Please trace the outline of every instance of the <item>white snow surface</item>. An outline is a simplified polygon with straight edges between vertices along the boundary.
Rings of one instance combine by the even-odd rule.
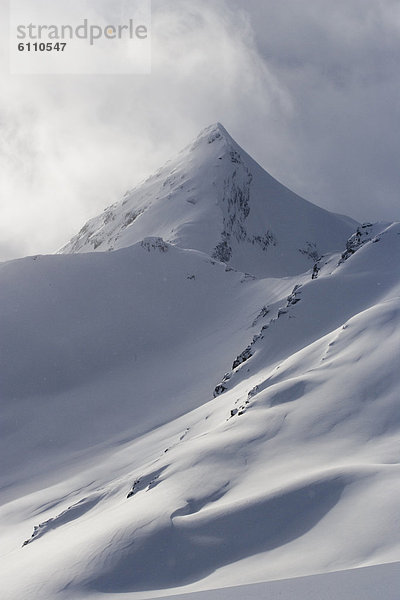
[[[275,600],[335,600],[339,599],[344,600],[375,600],[380,597],[389,600],[398,600],[398,592],[400,585],[400,563],[388,563],[388,564],[317,575],[287,580],[281,580],[248,585],[223,588],[199,592],[174,595],[173,600],[258,600],[262,599]],[[128,597],[122,593],[120,600]],[[162,598],[172,598],[163,594]]]
[[[328,243],[315,269],[311,260],[302,271],[294,245],[279,257],[269,255],[278,245],[259,255],[249,241],[233,241],[229,266],[210,256],[221,226],[216,196],[205,202],[205,221],[201,221],[200,198],[190,228],[184,208],[171,210],[177,238],[166,236],[173,221],[160,230],[162,202],[152,204],[155,235],[137,239],[146,229],[123,228],[113,252],[113,233],[103,230],[103,244],[90,253],[86,236],[76,238],[72,253],[25,258],[0,264],[0,383],[1,405],[0,540],[1,598],[50,600],[180,598],[212,600],[222,598],[376,599],[395,600],[399,587],[399,567],[400,554],[400,434],[399,387],[400,305],[400,223],[356,226],[350,241],[337,242],[319,221]],[[298,199],[299,211],[308,217],[293,224],[283,210],[274,226],[279,240],[309,238],[308,219],[321,214],[337,226],[339,238],[349,222]],[[221,126],[213,126],[182,157],[193,156],[206,189],[215,174],[200,173],[211,147],[217,158],[233,143]],[[215,207],[215,230],[209,224],[211,206]],[[257,277],[240,272],[243,265]]]

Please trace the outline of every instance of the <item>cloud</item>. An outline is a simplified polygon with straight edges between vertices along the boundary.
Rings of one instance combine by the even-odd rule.
[[[248,129],[256,135],[261,121],[278,119],[290,112],[290,100],[285,91],[257,53],[246,13],[231,10],[225,1],[194,2],[189,0],[169,2],[153,1],[153,66],[151,75],[111,76],[3,76],[3,93],[0,103],[2,194],[0,235],[2,240],[13,239],[10,255],[19,243],[20,254],[54,251],[79,229],[85,220],[120,198],[125,190],[157,168],[194,137],[201,128],[216,120],[222,121],[234,133]]]
[[[398,63],[400,31],[398,3],[386,0],[368,4],[360,0],[316,1],[276,0],[153,0],[153,66],[151,75],[111,76],[8,76],[6,63],[1,65],[0,132],[0,250],[3,258],[31,253],[52,252],[65,243],[87,219],[121,197],[124,192],[161,165],[212,121],[221,121],[237,141],[273,175],[306,198],[334,211],[344,212],[361,220],[397,218],[400,177],[398,167],[400,144],[397,134],[399,85]]]
[[[309,0],[305,3],[294,0],[273,1],[235,0],[237,6],[246,6],[251,16],[259,51],[272,73],[276,76],[292,99],[293,117],[287,127],[282,127],[282,138],[288,149],[287,160],[280,154],[278,163],[274,162],[275,174],[305,197],[329,209],[347,213],[361,220],[400,219],[399,203],[400,175],[398,167],[400,143],[398,134],[400,78],[398,64],[400,57],[400,4],[391,0],[367,3],[362,0]],[[269,156],[260,147],[256,151],[264,165],[268,165]]]

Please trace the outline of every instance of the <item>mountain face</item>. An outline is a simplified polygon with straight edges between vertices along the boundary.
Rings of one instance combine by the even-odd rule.
[[[241,149],[219,123],[204,130],[194,142],[140,186],[126,193],[122,202],[106,209],[103,214],[89,221],[61,252],[68,253],[112,250],[130,246],[148,236],[155,236],[180,247],[200,250],[238,270],[260,276],[283,276],[304,272],[323,254],[335,251],[343,246],[356,227],[356,221],[326,211],[302,199],[275,180]]]
[[[317,208],[278,184],[238,147],[219,124],[203,132],[196,142],[123,201],[87,224],[61,254],[29,257],[0,264],[0,396],[1,400],[0,473],[0,547],[3,596],[9,600],[25,598],[60,600],[152,599],[199,591],[400,561],[400,535],[396,525],[400,500],[400,429],[398,359],[400,352],[400,223],[357,224]],[[394,568],[384,597],[397,597]],[[361,582],[351,597],[372,598]],[[279,588],[283,593],[293,589],[290,582]],[[270,231],[269,243],[257,240]]]

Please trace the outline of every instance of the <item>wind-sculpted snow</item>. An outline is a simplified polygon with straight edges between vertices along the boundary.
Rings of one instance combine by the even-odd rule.
[[[176,511],[157,528],[147,535],[133,533],[131,545],[125,549],[114,564],[88,585],[103,592],[116,593],[138,590],[159,589],[180,586],[202,578],[225,565],[236,562],[249,556],[285,545],[300,537],[315,526],[338,501],[346,485],[346,477],[334,476],[326,481],[313,481],[307,485],[281,490],[271,495],[240,502],[221,504],[218,509],[218,500],[224,493],[217,493],[209,497],[209,502],[203,500],[200,505],[205,504],[206,509],[198,510],[198,500],[194,503],[189,500],[183,508]],[[207,507],[215,504],[215,508]]]
[[[95,495],[92,497],[82,499],[75,504],[69,507],[54,518],[51,518],[36,526],[34,526],[34,530],[30,538],[24,541],[23,546],[31,543],[50,531],[81,517],[95,506],[101,499],[101,495]]]

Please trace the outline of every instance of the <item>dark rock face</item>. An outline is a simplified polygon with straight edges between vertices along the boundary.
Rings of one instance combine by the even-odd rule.
[[[342,263],[355,253],[359,248],[367,242],[370,241],[373,236],[372,230],[373,226],[371,223],[365,223],[358,227],[355,233],[347,240],[346,244],[346,248],[345,252],[341,256],[341,258],[338,264]]]
[[[162,238],[158,237],[147,237],[141,242],[141,246],[149,252],[156,250],[160,252],[167,252],[169,247],[169,246]]]
[[[229,244],[229,235],[225,233],[223,235],[224,239],[216,246],[212,255],[212,258],[227,263],[231,258],[232,254],[232,250]]]
[[[221,240],[214,249],[212,257],[223,262],[229,262],[232,257],[232,240],[249,243],[255,246],[259,246],[262,250],[266,252],[270,246],[276,246],[277,242],[276,238],[272,231],[268,230],[263,234],[259,235],[250,235],[246,228],[246,220],[250,213],[250,195],[253,176],[249,169],[243,161],[240,154],[236,151],[231,151],[230,156],[231,162],[237,165],[231,176],[225,179],[221,205],[223,212],[223,230],[221,233]]]
[[[307,242],[306,247],[302,249],[299,249],[299,252],[306,256],[315,262],[316,262],[321,258],[320,253],[315,242]]]
[[[238,355],[238,356],[234,361],[232,366],[232,370],[233,370],[238,366],[248,360],[252,355],[251,346],[248,346],[242,353]]]
[[[227,387],[222,384],[218,384],[215,388],[214,391],[214,395],[213,393],[214,398],[218,396],[227,390]]]

